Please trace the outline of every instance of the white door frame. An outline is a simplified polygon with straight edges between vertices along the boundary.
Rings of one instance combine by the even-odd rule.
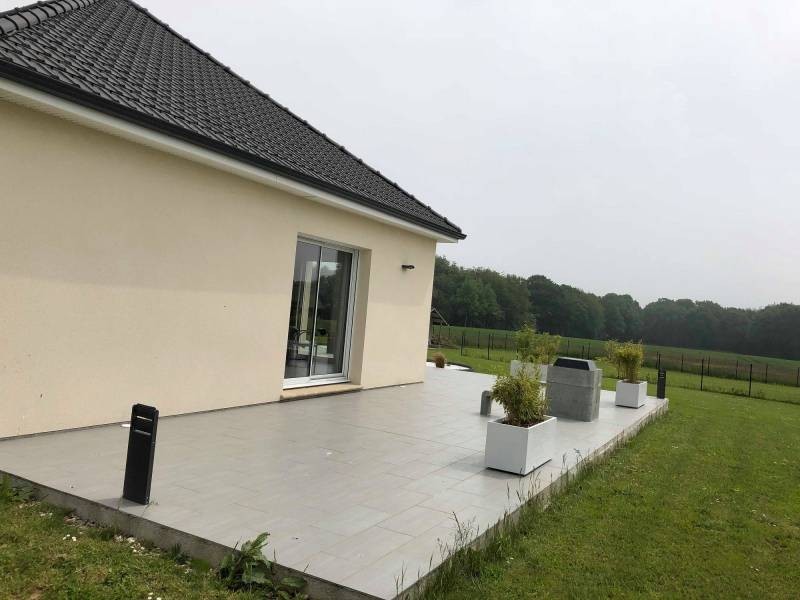
[[[351,255],[351,268],[347,301],[346,320],[344,332],[343,361],[342,372],[333,374],[313,375],[314,349],[313,341],[316,334],[317,302],[315,304],[314,324],[312,330],[312,339],[310,347],[309,364],[309,376],[283,379],[283,389],[349,382],[349,376],[354,310],[356,291],[359,253],[357,249],[334,242],[305,235],[299,235],[295,243],[295,249],[298,241],[345,252]],[[317,300],[319,293],[319,279],[321,275],[321,265],[319,264],[317,276]]]

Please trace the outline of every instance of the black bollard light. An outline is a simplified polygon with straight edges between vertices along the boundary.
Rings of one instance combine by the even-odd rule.
[[[657,379],[657,398],[662,399],[666,397],[666,369],[659,369]]]
[[[145,505],[149,503],[158,419],[158,410],[154,407],[136,403],[132,408],[124,483],[123,492],[123,497],[136,503]]]

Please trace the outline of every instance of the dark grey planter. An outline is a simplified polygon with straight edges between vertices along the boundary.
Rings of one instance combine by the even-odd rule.
[[[549,404],[549,414],[557,417],[582,421],[595,421],[599,416],[599,406],[602,376],[602,369],[597,368],[593,360],[588,360],[565,358],[558,358],[555,363],[548,368],[546,390],[546,394]]]

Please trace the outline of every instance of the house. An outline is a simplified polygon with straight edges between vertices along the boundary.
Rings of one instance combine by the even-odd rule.
[[[453,224],[129,0],[54,0],[0,13],[0,408],[0,438],[128,420],[132,403],[152,404],[168,415],[276,401],[301,386],[303,394],[404,384],[423,380],[436,243],[458,241],[466,236]]]

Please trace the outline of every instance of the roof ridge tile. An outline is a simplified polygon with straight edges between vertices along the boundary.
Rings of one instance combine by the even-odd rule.
[[[88,6],[102,0],[46,0],[0,12],[0,35],[8,35],[37,25],[50,18],[81,8]],[[50,14],[49,9],[53,10],[55,14]],[[41,15],[42,10],[45,14]]]

